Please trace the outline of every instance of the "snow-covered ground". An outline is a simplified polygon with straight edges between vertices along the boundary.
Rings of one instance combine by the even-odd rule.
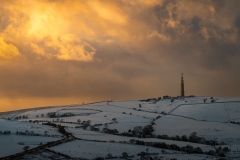
[[[36,108],[38,109],[34,109],[18,114],[11,118],[14,119],[16,117],[22,116],[20,117],[27,116],[28,116],[28,118],[44,117],[48,116],[47,115],[47,113],[52,112],[57,112],[61,110],[70,107],[68,106],[62,106],[64,107],[60,106],[62,107],[47,107],[42,109],[40,108],[41,109]]]
[[[78,104],[66,106],[52,107],[45,107],[11,112],[0,113],[0,120],[0,148],[0,157],[2,157],[23,151],[23,147],[27,145],[31,148],[52,141],[56,141],[64,137],[57,128],[41,124],[47,121],[54,123],[57,125],[65,126],[66,131],[73,134],[76,139],[70,142],[60,144],[50,148],[56,156],[59,152],[71,157],[91,159],[98,157],[106,157],[109,153],[119,158],[125,151],[130,157],[130,159],[139,159],[138,153],[143,151],[149,153],[148,156],[169,159],[173,158],[182,159],[216,159],[216,156],[210,156],[205,153],[211,150],[215,151],[214,147],[208,144],[195,143],[182,141],[171,139],[171,137],[181,136],[186,135],[187,139],[191,133],[195,132],[196,135],[207,140],[213,140],[219,142],[225,142],[220,146],[229,148],[232,150],[226,153],[226,157],[238,157],[234,159],[240,159],[240,140],[239,136],[240,130],[240,102],[240,98],[202,97],[191,97],[187,98],[178,98],[141,100],[111,101],[87,104]],[[192,146],[194,148],[198,147],[206,154],[186,154],[186,151],[180,151],[163,149],[167,152],[162,153],[162,149],[144,145],[129,144],[131,139],[148,143],[164,143],[168,145],[174,144],[180,147]],[[153,126],[152,136],[146,138],[142,138],[143,128],[147,126]],[[114,135],[101,132],[108,130],[117,130],[118,134]],[[158,136],[168,136],[170,139],[159,139]],[[4,131],[11,131],[9,135],[3,134]],[[55,113],[52,118],[48,117],[51,113]],[[28,135],[23,135],[15,134],[21,132]],[[128,134],[128,136],[122,136],[121,133]],[[40,153],[44,155],[44,150]],[[31,153],[33,157],[35,153]],[[50,156],[50,153],[45,154]],[[37,134],[42,136],[35,136]]]
[[[149,148],[148,146],[139,146],[127,144],[112,143],[96,142],[78,140],[71,142],[70,142],[63,145],[55,146],[57,147],[53,147],[50,149],[59,152],[79,158],[93,159],[97,157],[107,157],[107,154],[111,153],[113,157],[114,156],[121,156],[123,152],[125,152],[129,155],[135,155],[141,152],[141,151],[145,151],[146,153],[146,149]],[[160,149],[159,149],[151,147],[150,148],[149,151],[156,153],[160,152]],[[72,150],[68,150],[68,148],[72,148]]]
[[[56,141],[62,138],[45,137],[39,136],[34,136],[18,135],[12,134],[14,135],[0,135],[0,157],[3,157],[18,153],[25,151],[22,149],[26,146],[27,146],[31,147],[28,149],[34,148],[41,145],[48,143],[46,142]]]
[[[50,148],[52,150],[63,153],[72,157],[88,159],[94,159],[98,157],[101,157],[106,158],[108,154],[110,154],[114,157],[121,157],[123,152],[125,152],[131,157],[132,155],[132,159],[139,159],[138,153],[143,152],[147,152],[154,156],[158,155],[158,157],[165,157],[165,159],[170,158],[174,158],[178,157],[178,159],[186,159],[186,156],[190,156],[187,158],[194,159],[204,158],[207,159],[212,159],[212,157],[211,156],[201,155],[193,155],[195,154],[190,155],[182,154],[184,153],[178,151],[164,150],[167,152],[164,154],[161,153],[162,149],[146,146],[127,144],[113,143],[95,142],[79,140],[75,141],[54,147]],[[67,149],[71,147],[71,150]]]
[[[222,122],[227,122],[229,119],[227,111],[224,103],[214,103],[210,104],[204,104],[186,105],[182,105],[174,110],[171,114],[176,115],[178,115],[194,119],[199,120],[207,121]]]
[[[63,136],[56,130],[58,129],[49,126],[43,125],[38,124],[30,123],[15,121],[10,121],[2,119],[0,119],[0,131],[9,131],[13,134],[16,134],[16,132],[30,132],[32,131],[37,134],[41,134],[44,135],[46,133],[50,135],[54,135]]]
[[[181,147],[186,147],[184,146],[190,145],[194,147],[194,148],[199,147],[204,151],[206,152],[213,149],[213,147],[208,145],[203,144],[199,144],[195,143],[178,141],[168,140],[153,138],[144,138],[130,137],[114,135],[109,134],[101,133],[94,132],[81,129],[75,129],[69,128],[71,129],[67,129],[67,131],[70,131],[75,137],[86,140],[103,141],[107,141],[107,142],[111,141],[118,142],[125,142],[129,143],[131,139],[147,142],[163,142],[170,145],[171,144],[175,144]]]
[[[67,109],[63,109],[57,112],[61,115],[62,115],[66,114],[71,113],[75,115],[87,115],[85,114],[89,115],[87,114],[92,114],[100,112],[101,111],[99,111],[88,109],[76,108],[78,109],[70,108],[65,108]]]
[[[227,122],[232,120],[236,120],[240,119],[239,109],[240,107],[240,102],[233,102],[221,103],[215,102],[217,103],[203,104],[182,105],[174,110],[171,114],[176,115],[178,115],[194,119],[199,120],[217,122]]]
[[[231,144],[231,142],[235,141],[236,140],[240,140],[239,135],[236,133],[240,133],[240,125],[233,124],[229,123],[209,122],[205,121],[198,121],[190,119],[177,116],[175,116],[167,115],[156,121],[156,125],[154,125],[154,130],[155,128],[154,134],[159,135],[167,134],[169,136],[174,136],[178,135],[181,136],[185,135],[189,136],[192,132],[196,132],[198,136],[203,137],[206,139],[210,140],[214,140],[215,139],[220,142],[224,141],[225,142]]]

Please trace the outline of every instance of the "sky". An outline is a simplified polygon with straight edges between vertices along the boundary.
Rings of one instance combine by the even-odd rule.
[[[175,96],[180,95],[180,75],[184,73],[185,95],[233,97],[240,97],[240,0],[206,0],[202,1],[180,0],[73,0],[0,0],[0,111],[6,111],[39,106],[62,105],[109,100],[119,100],[138,99],[156,97],[167,95]]]

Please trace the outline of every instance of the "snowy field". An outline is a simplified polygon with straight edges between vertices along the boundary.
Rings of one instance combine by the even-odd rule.
[[[112,105],[110,104],[114,102],[109,102],[109,104],[105,105],[85,105],[80,107],[83,108],[88,108],[101,110],[101,111],[106,113],[110,113],[110,115],[114,113],[123,114],[123,113],[135,115],[145,117],[152,119],[152,118],[156,118],[159,114],[146,112],[143,110],[140,111],[132,109],[135,107],[131,106],[129,108],[115,105]],[[118,104],[121,102],[116,103]],[[138,104],[140,102],[139,100]],[[76,108],[75,106],[74,108]]]
[[[133,159],[139,159],[139,156],[136,155],[141,152],[146,152],[146,150],[148,150],[147,152],[152,154],[153,155],[159,155],[156,157],[160,157],[171,158],[179,157],[177,158],[182,160],[186,158],[186,154],[184,154],[181,152],[168,150],[164,150],[167,152],[164,154],[160,153],[162,149],[146,146],[143,146],[127,144],[112,143],[94,142],[89,141],[77,140],[66,144],[50,148],[52,150],[63,153],[72,157],[79,158],[90,159],[94,159],[98,157],[103,157],[103,158],[107,157],[108,154],[110,154],[114,157],[121,157],[123,152],[125,152]],[[188,157],[192,159],[196,159],[203,158],[212,159],[212,157],[207,158],[207,156],[203,155],[187,155]],[[71,150],[67,149],[71,147]]]
[[[67,131],[70,131],[75,137],[86,140],[103,141],[107,141],[107,142],[111,141],[118,142],[128,142],[132,139],[147,142],[163,142],[170,145],[171,144],[176,144],[181,147],[183,147],[189,145],[190,145],[196,148],[196,147],[200,147],[203,151],[208,151],[213,149],[213,147],[208,145],[192,143],[188,142],[175,141],[171,140],[158,139],[154,138],[143,138],[131,137],[112,135],[110,134],[100,133],[88,131],[81,129],[75,129],[69,128],[71,129],[67,129]]]
[[[9,112],[0,113],[0,157],[6,156],[24,151],[23,146],[29,146],[29,149],[54,141],[68,137],[70,141],[62,141],[59,145],[51,146],[46,145],[43,149],[36,151],[28,155],[26,154],[21,157],[23,159],[31,159],[31,157],[44,157],[44,159],[52,159],[47,156],[59,157],[68,159],[77,158],[93,159],[97,157],[101,157],[106,158],[109,153],[116,159],[121,159],[123,151],[127,153],[129,159],[140,159],[139,152],[145,152],[144,158],[167,159],[175,158],[180,159],[218,159],[221,155],[217,148],[221,146],[220,150],[226,147],[231,150],[221,152],[229,159],[240,159],[240,140],[239,136],[240,130],[240,98],[202,97],[189,97],[187,98],[171,98],[163,99],[155,98],[143,100],[110,101],[87,104],[79,104],[64,106],[45,107]],[[60,126],[64,126],[66,133],[60,131]],[[190,148],[195,149],[194,153],[188,154]],[[192,136],[189,135],[195,135],[195,141],[191,140]],[[205,154],[194,154],[201,151]],[[47,125],[42,125],[47,122],[52,122]],[[174,145],[180,148],[174,149]],[[157,148],[156,145],[162,146]]]
[[[234,120],[234,121],[238,121],[239,123],[240,119],[240,109],[239,111],[240,106],[240,102],[227,102],[229,103],[224,103],[226,108],[226,111],[229,117],[229,121]]]
[[[19,116],[23,117],[24,116],[28,116],[28,118],[44,117],[46,117],[46,114],[50,112],[57,112],[63,109],[68,108],[68,106],[63,106],[65,107],[49,107],[42,109],[33,109],[29,111],[28,111],[18,114],[11,118],[14,119],[17,115],[19,118]]]
[[[53,128],[49,126],[43,125],[38,124],[30,123],[15,121],[10,121],[2,119],[0,119],[0,131],[9,131],[13,134],[16,134],[16,132],[29,132],[33,131],[35,133],[44,135],[46,133],[48,134],[61,136],[63,135],[59,133],[56,128]]]
[[[215,103],[211,104],[204,104],[186,105],[182,105],[173,111],[171,114],[176,115],[178,115],[190,118],[197,120],[207,121],[216,122],[227,122],[229,119],[227,111],[224,103]]]
[[[209,122],[203,121],[198,121],[190,119],[177,116],[175,116],[167,115],[156,121],[156,127],[154,126],[155,129],[153,134],[160,135],[166,134],[170,136],[174,136],[178,135],[180,136],[185,135],[189,136],[192,132],[196,132],[198,136],[203,137],[207,139],[215,139],[219,141],[223,141],[229,144],[234,141],[237,140],[239,141],[240,139],[239,135],[236,133],[240,133],[240,125],[239,125],[228,123]]]
[[[36,136],[32,136],[14,135],[0,135],[0,157],[3,157],[18,153],[25,151],[22,149],[26,146],[27,146],[31,147],[28,149],[34,148],[41,145],[45,144],[48,142],[55,141],[61,139],[61,138],[44,137]]]
[[[100,112],[100,111],[93,110],[89,109],[85,109],[79,108],[78,109],[66,108],[67,109],[63,109],[57,112],[61,115],[62,115],[66,114],[71,113],[75,115],[83,115],[88,114],[86,115],[90,114],[94,114]]]

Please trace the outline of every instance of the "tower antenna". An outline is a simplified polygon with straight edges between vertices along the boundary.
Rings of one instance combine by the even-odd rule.
[[[181,94],[180,92],[181,97],[185,97],[184,88],[184,84],[183,73],[181,73],[181,92],[180,90]]]

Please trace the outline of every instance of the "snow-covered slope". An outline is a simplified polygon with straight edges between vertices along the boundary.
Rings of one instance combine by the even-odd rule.
[[[109,101],[89,104],[39,108],[0,114],[1,117],[6,119],[0,119],[0,142],[0,149],[4,151],[0,153],[0,157],[2,157],[24,151],[23,147],[27,145],[31,148],[49,141],[56,141],[67,136],[59,132],[57,125],[65,126],[65,131],[73,135],[70,142],[64,141],[56,146],[49,146],[45,147],[55,154],[63,153],[67,157],[72,157],[92,159],[99,157],[107,158],[108,153],[119,158],[123,156],[123,152],[127,153],[129,159],[134,159],[152,157],[158,158],[163,157],[167,158],[190,159],[204,159],[215,158],[224,154],[227,158],[235,157],[240,158],[240,140],[239,136],[240,130],[240,98],[202,97],[188,97],[184,98],[153,99],[141,100],[115,101]],[[12,143],[8,147],[4,147],[8,141]],[[199,155],[195,153],[200,153],[200,149],[204,154]],[[189,152],[194,153],[191,155],[185,154]],[[226,147],[231,150],[222,150]],[[49,121],[48,125],[42,125]],[[23,142],[20,146],[18,142]],[[142,151],[146,153],[138,154]],[[10,134],[6,132],[10,130]],[[217,149],[221,146],[221,150]]]

